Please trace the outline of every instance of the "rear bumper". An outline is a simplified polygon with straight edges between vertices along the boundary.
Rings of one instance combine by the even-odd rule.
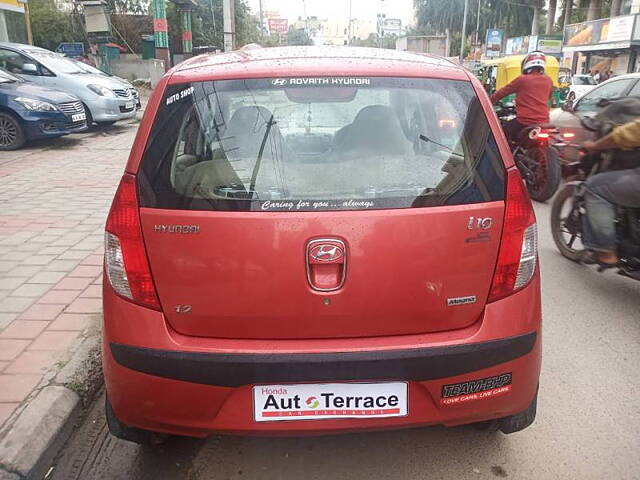
[[[111,355],[118,364],[129,369],[163,378],[206,385],[237,387],[253,384],[299,382],[378,381],[389,379],[400,379],[419,382],[452,377],[499,365],[516,359],[531,352],[536,342],[536,331],[525,334],[498,340],[460,345],[381,351],[321,353],[313,354],[249,354],[189,352],[143,348],[115,343],[110,344]]]
[[[254,435],[304,435],[401,428],[441,424],[452,426],[507,416],[526,410],[535,395],[539,377],[541,356],[540,325],[541,320],[539,278],[537,273],[532,283],[516,294],[487,306],[482,319],[472,326],[460,330],[430,334],[362,339],[259,341],[184,337],[169,328],[161,313],[138,307],[114,295],[109,286],[104,287],[104,329],[103,360],[107,392],[117,417],[127,425],[165,433],[203,437],[215,433]],[[253,419],[253,385],[346,382],[377,382],[382,381],[408,381],[408,415],[401,417],[379,418],[354,418],[257,422]],[[443,402],[443,386],[507,375],[512,379],[507,394],[457,403]]]

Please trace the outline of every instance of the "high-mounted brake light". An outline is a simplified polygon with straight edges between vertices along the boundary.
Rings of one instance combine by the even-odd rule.
[[[537,231],[535,215],[523,182],[516,168],[508,170],[507,181],[507,190],[505,202],[505,211],[501,243],[491,288],[487,302],[495,301],[512,294],[526,286],[531,280],[534,274],[537,262]]]
[[[139,214],[135,176],[125,173],[118,187],[105,227],[105,262],[107,277],[111,286],[119,295],[145,307],[161,310],[152,278],[143,240]]]

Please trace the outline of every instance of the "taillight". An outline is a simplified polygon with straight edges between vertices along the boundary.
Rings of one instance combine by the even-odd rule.
[[[160,310],[159,304],[151,274],[143,240],[139,214],[135,175],[124,174],[117,190],[105,227],[105,262],[107,277],[111,286],[119,295],[145,307]]]
[[[565,132],[561,134],[561,135],[563,139],[574,139],[576,135],[574,132]]]
[[[517,169],[510,169],[507,176],[507,188],[502,236],[497,263],[489,295],[488,302],[492,302],[512,294],[524,287],[530,282],[534,274],[537,262],[537,231],[535,215],[523,182]]]

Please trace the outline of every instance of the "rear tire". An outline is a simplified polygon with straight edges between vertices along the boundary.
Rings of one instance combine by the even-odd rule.
[[[112,435],[118,438],[135,443],[143,445],[158,445],[164,443],[169,436],[159,433],[128,426],[121,422],[116,416],[107,396],[105,394],[105,414],[109,430]]]
[[[26,142],[26,138],[22,127],[19,121],[13,115],[6,113],[0,113],[0,151],[12,151],[21,148]]]
[[[564,231],[566,218],[562,218],[563,212],[563,207],[569,202],[573,202],[574,194],[576,190],[576,185],[572,184],[567,184],[560,190],[554,199],[551,212],[551,227],[553,239],[556,246],[562,255],[569,260],[576,262],[580,261],[585,250],[584,248],[579,249],[573,248],[573,243],[579,237],[576,235],[571,242],[571,237],[567,240],[564,235],[568,233]],[[571,207],[573,211],[573,203],[571,203]]]
[[[562,174],[557,152],[554,148],[550,147],[540,148],[542,147],[534,147],[526,150],[526,156],[537,164],[536,167],[534,185],[527,183],[527,187],[532,199],[539,202],[544,202],[551,198],[555,193],[560,183]]]

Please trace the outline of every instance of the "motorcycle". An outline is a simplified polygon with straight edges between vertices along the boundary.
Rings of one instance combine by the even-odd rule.
[[[582,244],[583,228],[586,212],[585,202],[586,180],[597,173],[609,170],[609,166],[614,160],[612,152],[585,155],[581,161],[571,163],[567,167],[575,180],[565,184],[554,199],[551,211],[551,223],[553,240],[562,255],[572,261],[579,262],[585,258],[586,249]],[[617,266],[618,273],[636,280],[640,280],[640,209],[617,207],[616,226],[618,242],[617,253],[620,260]],[[598,271],[602,271],[606,267],[600,266]]]
[[[527,188],[532,199],[540,202],[544,202],[552,197],[558,188],[562,174],[557,150],[550,142],[558,137],[558,130],[552,127],[540,125],[532,125],[523,129],[515,140],[509,139],[515,163],[525,181]],[[504,128],[504,124],[515,117],[515,106],[511,104],[498,104],[499,108],[496,113]]]

